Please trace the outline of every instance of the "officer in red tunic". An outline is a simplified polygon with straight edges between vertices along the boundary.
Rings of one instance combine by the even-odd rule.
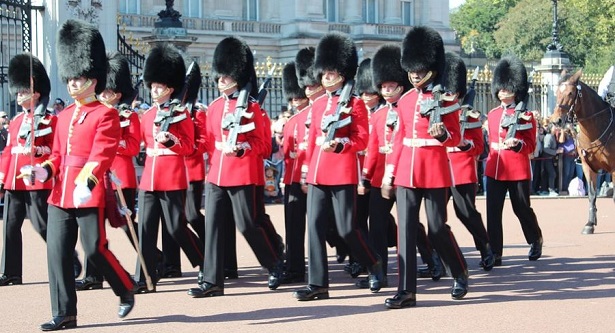
[[[141,116],[141,137],[146,149],[146,159],[139,187],[138,201],[139,205],[139,245],[148,271],[152,276],[152,281],[157,281],[156,267],[157,257],[156,245],[161,217],[163,217],[164,227],[185,253],[193,267],[201,266],[203,258],[203,242],[187,226],[185,215],[186,190],[188,186],[188,179],[184,158],[194,152],[194,125],[191,119],[190,111],[180,104],[185,98],[184,84],[186,68],[183,58],[179,50],[170,44],[160,44],[153,48],[146,59],[144,71],[144,83],[150,90],[154,105]],[[140,264],[137,264],[135,275],[138,277],[139,293],[156,292],[147,289]],[[200,72],[193,74],[200,77]]]
[[[382,261],[368,243],[366,236],[357,226],[356,206],[357,186],[359,182],[360,172],[357,152],[366,149],[368,136],[368,117],[365,105],[358,97],[351,96],[347,104],[348,110],[340,114],[339,122],[329,121],[336,113],[337,105],[343,87],[346,81],[354,79],[358,63],[357,51],[353,41],[346,34],[330,33],[321,38],[316,49],[314,64],[314,70],[328,94],[317,99],[312,106],[311,125],[309,129],[306,159],[302,168],[302,177],[308,185],[307,212],[309,240],[309,253],[308,257],[309,277],[309,286],[294,292],[294,297],[301,301],[329,298],[328,288],[329,284],[325,238],[330,221],[329,214],[334,211],[336,230],[343,237],[360,264],[370,269],[370,291],[375,292],[380,291],[382,280]],[[334,140],[326,141],[326,134],[335,127]]]
[[[392,154],[386,165],[383,180],[383,188],[388,190],[392,184],[397,186],[396,196],[398,212],[399,235],[399,282],[397,294],[392,298],[386,299],[385,306],[389,308],[401,308],[416,305],[416,244],[420,207],[425,200],[429,239],[444,261],[450,268],[455,281],[450,295],[455,299],[463,298],[467,294],[468,274],[465,259],[449,227],[446,223],[447,215],[446,202],[449,188],[453,185],[450,162],[446,151],[447,147],[455,147],[460,143],[459,107],[455,96],[445,93],[442,86],[445,67],[444,49],[442,38],[436,30],[428,27],[412,27],[403,39],[401,64],[415,88],[403,95],[398,104],[399,116],[398,124],[399,128],[394,139]]]
[[[3,218],[5,225],[1,267],[0,286],[22,284],[22,241],[21,228],[27,214],[34,228],[45,241],[47,236],[47,200],[52,186],[51,182],[43,183],[37,182],[31,183],[29,179],[17,178],[23,166],[41,163],[49,158],[53,144],[54,131],[56,124],[56,117],[46,110],[46,105],[49,99],[50,83],[46,70],[40,60],[30,54],[25,53],[14,56],[9,63],[9,87],[12,94],[17,96],[17,102],[25,111],[20,113],[10,122],[8,141],[5,148],[0,169],[0,188],[4,194],[4,214]],[[30,81],[32,75],[35,90],[31,92]],[[32,59],[32,73],[30,69],[30,63]],[[32,134],[32,127],[36,128]]]
[[[478,179],[477,174],[477,161],[484,148],[484,143],[482,129],[481,112],[470,109],[464,104],[460,118],[460,123],[462,139],[458,146],[447,148],[452,166],[455,183],[451,190],[449,199],[452,195],[455,214],[472,235],[477,249],[481,255],[480,265],[486,271],[490,271],[493,267],[495,259],[489,242],[489,238],[480,213],[476,209],[475,202]],[[467,90],[467,71],[462,59],[455,54],[446,52],[447,76],[446,89],[457,94],[459,100],[463,100]]]
[[[410,89],[411,85],[400,64],[401,56],[401,50],[399,46],[391,44],[387,44],[380,47],[376,52],[371,62],[372,79],[374,88],[378,89],[386,104],[376,110],[370,117],[370,134],[366,159],[363,171],[363,176],[370,184],[371,189],[369,193],[369,240],[383,260],[384,280],[384,286],[388,284],[387,278],[388,254],[388,235],[392,232],[388,229],[396,227],[394,219],[390,212],[395,201],[393,198],[384,198],[381,191],[382,181],[386,164],[392,152],[392,142],[397,130],[398,116],[398,111],[397,103],[403,94]],[[368,288],[367,280],[360,280],[356,285],[362,288]]]
[[[49,199],[47,245],[52,314],[52,320],[40,326],[44,332],[77,326],[77,301],[73,271],[72,256],[79,232],[84,252],[102,274],[120,300],[118,315],[123,319],[134,307],[134,281],[108,248],[104,222],[105,188],[103,182],[104,173],[108,171],[116,154],[121,133],[118,112],[99,102],[95,96],[104,90],[107,71],[107,65],[104,42],[100,33],[94,26],[81,21],[69,20],[62,25],[58,34],[57,49],[59,74],[66,83],[69,94],[76,100],[58,115],[53,148],[50,158],[41,165],[22,169],[26,175],[31,172],[37,181],[50,181],[54,183]]]
[[[137,115],[130,107],[135,94],[127,59],[119,53],[107,53],[108,69],[105,89],[99,96],[99,100],[106,105],[117,109],[120,117],[121,137],[116,155],[110,168],[121,182],[123,197],[134,221],[134,214],[137,181],[133,159],[138,153],[140,149],[140,123]],[[103,276],[86,257],[85,264],[85,274],[83,279],[76,281],[76,290],[84,290],[103,289]],[[131,243],[136,244],[131,235],[124,219],[121,226]],[[139,227],[133,222],[135,230]]]
[[[305,141],[307,130],[305,123],[307,118],[310,100],[306,96],[304,88],[300,87],[295,62],[289,62],[282,71],[282,79],[284,96],[294,111],[294,115],[284,124],[282,149],[284,154],[284,175],[282,181],[284,185],[284,207],[286,250],[286,261],[285,270],[283,274],[282,283],[296,283],[305,281],[305,239],[306,217],[306,194],[302,191],[300,182],[301,172],[301,166],[305,158]]]
[[[536,122],[532,113],[526,110],[524,100],[528,93],[527,71],[522,62],[517,58],[512,56],[503,58],[497,63],[494,73],[491,90],[494,97],[501,102],[500,106],[493,109],[488,113],[488,126],[490,150],[487,160],[485,174],[487,178],[487,229],[495,257],[495,266],[500,266],[502,261],[503,247],[502,214],[506,193],[509,194],[514,213],[518,218],[527,242],[531,245],[528,257],[531,261],[539,259],[542,253],[542,233],[535,214],[530,203],[530,185],[532,176],[529,155],[534,151],[536,143]]]
[[[262,157],[270,148],[271,138],[265,138],[263,128],[264,122],[262,112],[257,102],[251,97],[256,96],[255,75],[252,51],[245,42],[235,37],[229,37],[222,40],[215,49],[212,67],[221,95],[209,105],[206,129],[209,145],[213,145],[210,168],[205,187],[205,256],[202,282],[195,288],[188,289],[188,295],[196,298],[218,296],[224,295],[224,272],[225,244],[227,229],[225,224],[234,222],[238,229],[245,237],[261,265],[269,270],[268,288],[275,289],[279,286],[282,273],[282,260],[259,220],[260,209],[256,199],[256,184],[265,176],[261,169]],[[244,96],[247,100],[245,108],[241,107],[244,101]]]

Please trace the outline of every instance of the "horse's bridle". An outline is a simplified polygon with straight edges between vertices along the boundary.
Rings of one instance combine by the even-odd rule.
[[[578,120],[576,113],[575,114],[574,109],[578,101],[578,100],[582,95],[581,91],[581,87],[578,83],[575,88],[576,88],[576,92],[572,105],[558,104],[557,107],[564,110],[567,110],[566,117],[564,120],[565,123],[573,123],[577,120]],[[572,85],[572,83],[568,82],[564,82],[559,85]]]

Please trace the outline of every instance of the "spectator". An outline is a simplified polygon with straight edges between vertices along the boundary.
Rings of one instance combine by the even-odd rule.
[[[538,194],[553,196],[557,196],[558,194],[555,190],[555,183],[556,173],[553,161],[555,157],[559,152],[557,145],[557,139],[561,131],[560,127],[553,124],[550,124],[544,137],[543,146],[543,152],[542,156],[543,158],[542,167],[544,178],[543,176],[542,185],[543,190]]]
[[[563,188],[567,189],[570,182],[576,173],[576,165],[575,161],[578,156],[575,141],[576,143],[576,132],[571,124],[567,124],[560,133],[558,140],[559,144],[557,146],[561,148],[562,156],[562,184]]]
[[[138,112],[140,108],[140,107],[144,102],[143,98],[141,97],[136,97],[133,101],[131,105],[131,109],[136,112]]]
[[[2,111],[0,111],[0,154],[1,154],[5,147],[7,143],[8,133],[7,129],[9,121],[8,120],[8,116],[6,112]]]
[[[56,98],[53,105],[53,111],[54,115],[58,115],[65,107],[65,102],[60,98]]]
[[[539,191],[540,183],[541,185],[542,164],[543,160],[540,158],[543,152],[543,147],[544,137],[546,133],[545,128],[543,124],[544,122],[539,111],[533,111],[534,116],[536,120],[537,127],[536,136],[536,147],[530,161],[532,169],[532,180],[530,192],[531,194],[535,194]]]

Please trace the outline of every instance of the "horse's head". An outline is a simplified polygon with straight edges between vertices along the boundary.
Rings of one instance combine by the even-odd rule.
[[[564,122],[573,122],[576,116],[575,111],[575,107],[579,107],[578,103],[581,89],[580,82],[580,78],[582,74],[582,70],[577,71],[574,75],[570,76],[564,69],[561,74],[561,78],[556,93],[556,104],[553,113],[550,118],[550,121],[557,124],[561,124]]]

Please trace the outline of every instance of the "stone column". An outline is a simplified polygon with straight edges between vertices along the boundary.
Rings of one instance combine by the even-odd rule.
[[[571,65],[570,60],[565,52],[556,49],[547,51],[541,60],[541,64],[535,67],[536,70],[541,73],[542,81],[541,83],[547,85],[548,89],[546,93],[542,95],[543,97],[541,103],[542,106],[541,113],[543,117],[549,117],[552,113],[554,109],[556,101],[556,94],[562,70],[566,69],[571,70],[573,66]]]

